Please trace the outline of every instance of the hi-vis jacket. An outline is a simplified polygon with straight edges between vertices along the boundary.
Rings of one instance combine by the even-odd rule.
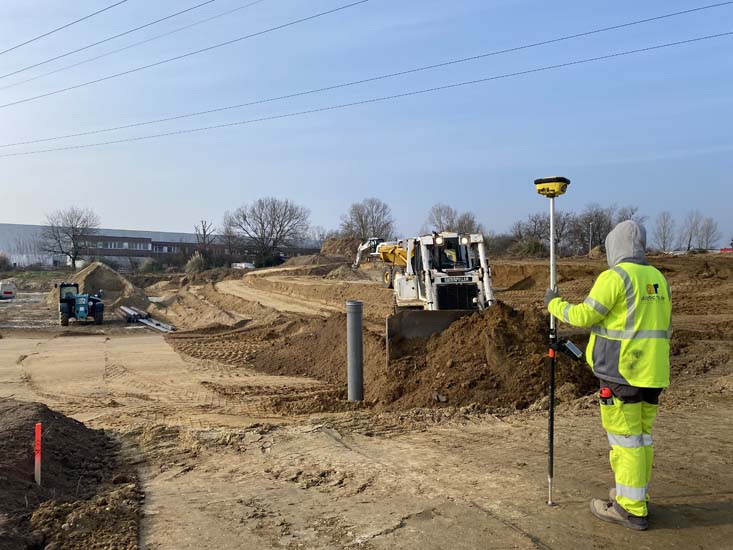
[[[644,228],[634,221],[620,223],[609,235],[606,245],[610,269],[600,275],[589,295],[582,304],[573,305],[558,297],[551,301],[548,310],[557,318],[576,327],[591,327],[591,336],[586,355],[589,364],[599,379],[637,387],[664,388],[669,385],[669,362],[670,340],[672,334],[671,317],[672,306],[670,286],[660,271],[645,262],[646,235]]]

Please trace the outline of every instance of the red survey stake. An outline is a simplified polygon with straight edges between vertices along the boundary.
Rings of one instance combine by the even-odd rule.
[[[42,423],[36,423],[35,428],[35,471],[34,475],[35,481],[40,487],[41,484],[41,467],[42,445]]]

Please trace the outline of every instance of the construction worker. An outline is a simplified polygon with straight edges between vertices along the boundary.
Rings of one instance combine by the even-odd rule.
[[[562,299],[556,290],[548,289],[545,302],[551,314],[563,321],[577,327],[591,327],[591,335],[586,355],[588,363],[601,383],[600,399],[601,419],[611,447],[610,461],[617,485],[610,492],[610,501],[595,499],[591,500],[591,512],[600,519],[637,530],[648,529],[648,488],[651,476],[653,459],[652,426],[657,414],[660,393],[669,385],[669,356],[671,332],[671,293],[669,285],[662,273],[645,261],[646,232],[643,226],[634,221],[625,221],[616,226],[605,240],[609,269],[601,274],[583,304],[573,305]]]

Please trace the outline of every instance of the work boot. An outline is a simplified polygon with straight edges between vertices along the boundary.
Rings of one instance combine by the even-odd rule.
[[[616,501],[616,491],[615,487],[609,490],[609,499],[612,503]]]
[[[630,529],[639,531],[646,530],[648,526],[647,518],[634,516],[627,513],[621,513],[614,504],[613,502],[606,502],[600,499],[593,499],[591,502],[591,511],[597,518],[610,523],[615,523]]]

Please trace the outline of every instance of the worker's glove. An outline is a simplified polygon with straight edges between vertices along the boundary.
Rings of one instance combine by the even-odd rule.
[[[549,306],[550,302],[556,298],[561,298],[560,293],[556,290],[549,288],[548,288],[546,293],[544,303],[546,309]]]

